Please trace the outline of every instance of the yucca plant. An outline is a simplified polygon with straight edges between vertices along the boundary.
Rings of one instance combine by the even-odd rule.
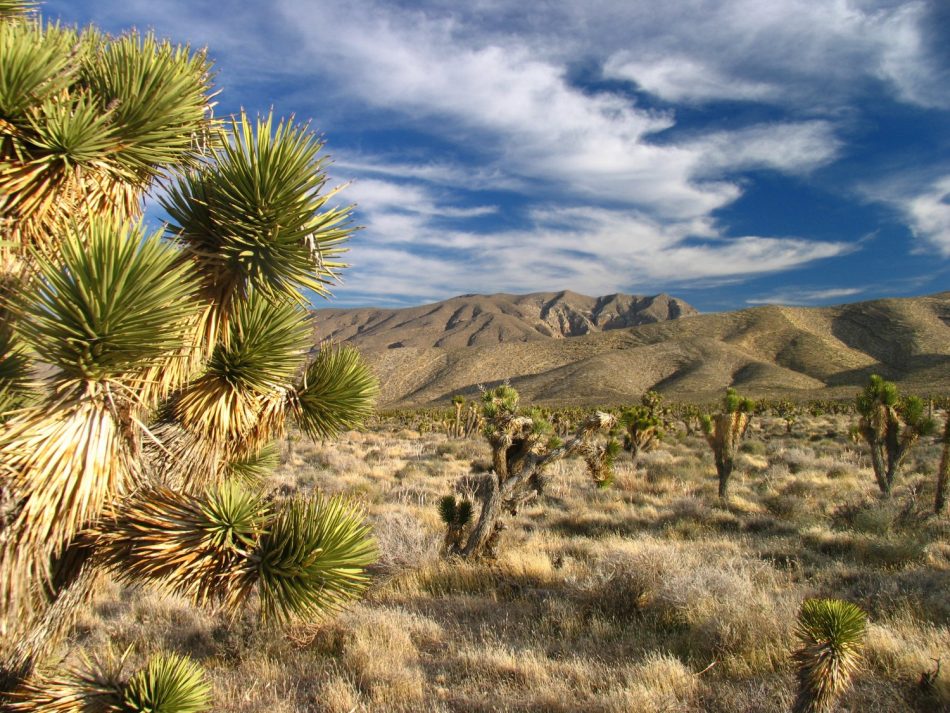
[[[553,427],[539,409],[519,410],[519,393],[508,384],[483,391],[482,398],[483,432],[491,447],[493,470],[485,476],[474,494],[481,507],[476,521],[469,527],[472,514],[471,504],[457,503],[453,495],[445,496],[439,503],[440,515],[447,528],[445,540],[447,555],[466,557],[494,554],[503,525],[501,518],[504,513],[515,514],[522,505],[543,493],[547,469],[555,462],[573,455],[583,457],[593,480],[602,488],[611,483],[613,461],[620,451],[620,444],[608,435],[616,424],[615,416],[598,411],[586,418],[573,437],[565,441],[555,435]],[[608,434],[606,439],[598,438],[598,434]]]
[[[355,350],[327,345],[313,351],[306,296],[325,293],[343,266],[338,257],[352,231],[349,206],[331,206],[321,142],[308,127],[272,118],[214,121],[210,63],[203,53],[135,32],[115,36],[43,23],[29,2],[0,1],[0,555],[0,697],[26,680],[91,595],[98,573],[110,572],[122,581],[144,581],[203,605],[235,609],[257,590],[263,619],[280,622],[334,611],[362,591],[375,546],[358,508],[334,499],[271,501],[261,490],[261,480],[276,462],[275,444],[292,421],[310,436],[329,439],[371,413],[378,385]],[[204,708],[207,697],[174,693],[196,680],[190,664],[166,657],[125,683],[117,710],[188,711]],[[141,227],[143,197],[160,187],[171,224],[153,233]],[[67,676],[49,710],[85,710],[84,693],[67,702],[69,685],[97,687],[104,678]]]
[[[901,397],[896,385],[872,374],[866,387],[858,397],[856,403],[860,419],[854,430],[854,437],[865,441],[869,448],[872,466],[877,483],[884,497],[889,497],[899,468],[910,449],[923,436],[930,434],[935,428],[935,422],[926,412],[924,401],[914,396]]]
[[[842,695],[849,687],[853,676],[861,662],[866,630],[867,616],[861,609],[852,603],[835,599],[808,599],[802,605],[795,632],[800,644],[793,657],[797,667],[799,688],[793,707],[793,713],[832,713]]]
[[[43,711],[50,713],[167,713],[198,713],[209,710],[211,699],[211,687],[200,667],[188,657],[171,654],[153,656],[143,668],[128,677],[123,675],[124,657],[95,661],[86,661],[83,667],[68,670],[58,675],[42,675],[19,688],[12,696],[5,709],[13,713]]]
[[[660,407],[660,397],[656,392],[650,391],[644,394],[639,405],[624,409],[620,417],[620,424],[624,432],[624,447],[631,455],[634,465],[637,463],[640,453],[648,451],[655,447],[663,435],[663,427],[664,423]]]
[[[728,388],[722,404],[723,408],[719,414],[701,416],[701,426],[706,439],[714,454],[718,480],[718,492],[720,499],[725,500],[728,496],[728,486],[733,470],[739,442],[745,435],[750,423],[750,413],[755,405],[752,401],[739,395],[734,389]]]

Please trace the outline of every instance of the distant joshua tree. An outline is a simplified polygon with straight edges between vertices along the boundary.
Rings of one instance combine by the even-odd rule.
[[[555,435],[553,427],[537,409],[522,411],[518,408],[519,394],[508,384],[484,391],[482,398],[482,412],[485,422],[483,431],[492,450],[492,471],[485,475],[475,495],[479,505],[477,520],[473,522],[474,508],[471,501],[449,494],[441,500],[439,507],[440,515],[447,528],[445,541],[447,554],[464,557],[494,554],[503,525],[502,518],[505,513],[516,514],[522,505],[543,493],[547,468],[557,461],[572,455],[583,456],[592,479],[602,488],[612,483],[612,462],[620,451],[620,444],[612,438],[598,439],[598,434],[606,434],[616,425],[616,418],[600,411],[590,415],[578,429],[574,436],[565,441]]]
[[[901,397],[895,384],[873,374],[856,402],[860,419],[854,430],[854,436],[865,441],[870,449],[871,461],[875,476],[882,494],[886,497],[890,496],[896,474],[910,449],[921,437],[929,434],[935,430],[935,421],[926,414],[923,400],[915,396]]]
[[[624,431],[624,449],[630,452],[634,464],[637,463],[640,453],[648,451],[655,447],[663,435],[663,429],[664,423],[661,411],[661,397],[654,391],[648,391],[643,395],[640,405],[630,407],[624,410],[620,417],[620,424]]]
[[[703,416],[701,423],[707,442],[713,450],[719,483],[718,494],[721,499],[727,499],[729,481],[734,468],[734,460],[738,450],[738,444],[745,434],[750,424],[750,415],[755,403],[738,395],[734,389],[728,388],[723,401],[723,411],[719,414]]]
[[[378,385],[355,351],[325,346],[313,354],[304,290],[324,294],[342,266],[336,259],[351,232],[349,208],[331,208],[321,143],[307,127],[266,119],[213,120],[211,68],[205,54],[134,32],[114,36],[42,22],[28,2],[0,0],[0,518],[0,708],[5,695],[11,710],[198,711],[207,707],[207,684],[193,662],[162,655],[129,677],[116,662],[35,678],[34,671],[91,596],[98,574],[109,571],[123,581],[147,582],[200,603],[234,611],[258,593],[261,619],[278,622],[330,612],[359,594],[368,581],[363,569],[374,560],[374,543],[359,511],[335,498],[266,498],[259,485],[290,419],[311,437],[324,438],[359,423],[371,411]],[[142,228],[143,197],[160,182],[167,188],[161,201],[171,223],[151,234]]]

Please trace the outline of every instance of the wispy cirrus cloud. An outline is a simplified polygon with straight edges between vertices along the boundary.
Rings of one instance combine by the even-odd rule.
[[[515,284],[518,291],[572,289],[592,294],[622,291],[658,291],[700,282],[725,281],[784,270],[815,260],[846,254],[855,248],[848,243],[818,242],[799,239],[751,236],[723,239],[712,221],[703,218],[679,222],[658,221],[639,211],[584,207],[549,207],[532,209],[528,224],[522,229],[479,232],[446,229],[436,217],[426,211],[429,201],[419,198],[420,212],[408,209],[413,202],[371,207],[366,233],[353,243],[350,260],[354,266],[337,295],[346,302],[383,301],[397,292],[400,300],[423,301],[466,292],[510,291]],[[412,250],[405,249],[405,235],[411,235]]]
[[[792,193],[835,173],[820,189],[857,204],[856,186],[868,172],[852,143],[855,127],[868,126],[862,102],[877,101],[938,112],[950,107],[950,63],[943,48],[948,15],[937,0],[734,0],[650,2],[615,0],[529,5],[511,0],[420,0],[416,2],[281,0],[266,6],[229,0],[170,3],[77,0],[115,26],[153,26],[161,34],[209,45],[222,70],[226,96],[255,112],[275,103],[292,107],[328,131],[335,182],[352,181],[340,200],[357,202],[357,222],[366,227],[353,242],[353,273],[340,295],[363,295],[375,301],[448,296],[463,291],[551,289],[555,286],[598,292],[749,279],[879,247],[853,234],[792,228],[757,214],[747,199],[763,175]],[[944,184],[917,182],[873,200],[887,202],[927,248],[948,256]],[[778,200],[779,213],[811,214],[817,222],[830,212],[801,203],[789,210]],[[950,176],[950,167],[930,165],[927,175]],[[69,12],[76,4],[49,0],[49,8]],[[737,212],[746,220],[729,223]]]
[[[808,306],[827,303],[834,300],[852,298],[860,295],[865,292],[867,288],[859,287],[857,288],[803,289],[786,288],[778,292],[774,292],[764,296],[747,299],[745,304],[756,305],[771,304]]]
[[[950,257],[950,174],[935,181],[922,192],[898,200],[898,204],[907,216],[914,234],[934,247],[945,257]]]
[[[906,222],[911,233],[918,240],[915,250],[938,254],[944,257],[950,257],[950,173],[934,176],[925,171],[904,171],[897,174],[860,185],[857,191],[867,200],[888,205]]]

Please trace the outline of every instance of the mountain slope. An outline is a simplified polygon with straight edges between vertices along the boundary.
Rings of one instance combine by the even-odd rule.
[[[592,327],[576,320],[578,327],[592,330],[583,335],[564,337],[541,318],[544,301],[533,294],[521,303],[539,307],[536,316],[558,336],[545,336],[539,328],[514,328],[485,337],[486,329],[474,327],[477,307],[485,313],[486,298],[466,297],[428,306],[401,329],[397,320],[353,330],[353,338],[382,380],[384,405],[421,405],[444,400],[456,393],[476,393],[478,386],[508,379],[528,400],[564,403],[613,403],[634,401],[644,390],[655,389],[675,400],[716,398],[727,385],[754,396],[850,396],[875,372],[900,382],[905,389],[926,393],[950,393],[950,291],[927,297],[879,300],[825,308],[767,306],[726,313],[687,316],[628,327],[602,328],[614,318],[598,319],[592,310],[584,315]],[[536,317],[525,305],[517,315],[508,306],[517,299],[505,295],[507,311],[500,314],[526,324],[525,314]],[[471,305],[467,328],[443,319]],[[419,319],[443,326],[441,338],[419,327]],[[587,298],[585,305],[599,305],[603,299]]]
[[[522,342],[578,336],[677,318],[698,313],[689,304],[666,295],[642,296],[617,294],[594,298],[567,291],[555,293],[536,293],[525,295],[465,295],[437,303],[402,309],[321,309],[313,312],[315,333],[321,338],[350,342],[364,349],[415,347],[435,347],[447,349],[511,342]]]

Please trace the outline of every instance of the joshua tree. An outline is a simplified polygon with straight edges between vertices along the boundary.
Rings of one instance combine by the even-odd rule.
[[[703,415],[701,423],[706,439],[714,453],[719,484],[718,493],[721,499],[727,498],[729,480],[733,471],[735,458],[739,442],[745,434],[750,423],[750,413],[754,405],[751,400],[739,396],[734,389],[728,388],[723,401],[723,412],[715,415]]]
[[[448,554],[468,557],[494,553],[496,543],[503,526],[501,519],[504,512],[515,514],[523,504],[543,493],[546,468],[555,462],[571,455],[582,456],[595,483],[604,488],[612,482],[612,463],[620,449],[619,443],[611,438],[601,443],[596,442],[596,434],[607,432],[615,425],[615,417],[599,411],[588,417],[573,437],[564,442],[553,433],[553,426],[536,410],[518,411],[518,392],[507,384],[483,392],[482,407],[485,420],[484,433],[492,449],[492,471],[485,475],[474,495],[481,505],[477,521],[470,528],[472,505],[465,499],[458,503],[453,495],[446,496],[440,503],[440,514],[447,528],[446,545]]]
[[[448,425],[447,431],[450,436],[456,438],[469,438],[479,431],[483,425],[480,410],[476,402],[468,403],[463,395],[456,395],[451,398],[454,409],[454,418]]]
[[[899,395],[896,385],[872,374],[867,385],[856,401],[860,419],[855,429],[855,436],[864,440],[870,448],[872,467],[881,492],[886,497],[890,496],[895,476],[901,464],[912,446],[923,436],[933,432],[936,423],[925,414],[925,404],[920,398],[913,396],[903,397]]]
[[[866,615],[859,607],[846,601],[831,599],[809,599],[802,604],[795,633],[801,644],[793,656],[798,669],[799,688],[793,707],[793,713],[832,713],[840,697],[850,686],[851,679],[861,661],[866,629]]]
[[[775,415],[783,419],[785,423],[786,433],[791,435],[794,424],[798,421],[799,416],[798,409],[794,403],[788,400],[781,400],[774,407],[774,411]]]
[[[305,126],[239,116],[224,124],[211,118],[211,66],[203,54],[134,32],[115,37],[43,23],[26,3],[4,0],[0,4],[0,418],[0,697],[28,677],[91,594],[98,573],[110,571],[122,580],[148,581],[194,600],[233,610],[259,592],[261,618],[279,621],[331,610],[359,593],[367,581],[362,570],[373,559],[373,543],[358,511],[338,500],[266,498],[257,482],[274,458],[274,445],[291,418],[309,436],[323,438],[360,422],[371,410],[377,384],[355,351],[324,346],[314,354],[303,289],[324,295],[342,266],[336,258],[350,234],[349,208],[330,208],[320,141]],[[18,697],[48,710],[79,710],[60,700],[27,700],[29,691],[70,691],[70,682],[100,680],[74,671],[55,681],[27,682]],[[143,196],[161,182],[170,225],[151,234],[141,226]],[[142,672],[121,683],[127,710],[159,710],[133,692],[150,688]],[[152,672],[171,671],[162,680],[193,680],[161,657]],[[198,710],[185,704],[160,710]]]
[[[452,403],[455,410],[451,435],[457,438],[462,436],[462,411],[466,402],[464,396],[460,395],[456,395],[452,397]]]
[[[935,502],[935,513],[939,515],[944,511],[946,504],[946,491],[948,483],[950,480],[950,410],[944,414],[946,419],[942,438],[943,446],[941,459],[938,469]]]
[[[655,391],[648,391],[642,396],[641,405],[628,408],[623,411],[620,418],[620,424],[625,432],[624,439],[624,448],[630,452],[634,464],[636,464],[640,453],[652,450],[663,436],[663,420],[660,410],[660,397]]]

